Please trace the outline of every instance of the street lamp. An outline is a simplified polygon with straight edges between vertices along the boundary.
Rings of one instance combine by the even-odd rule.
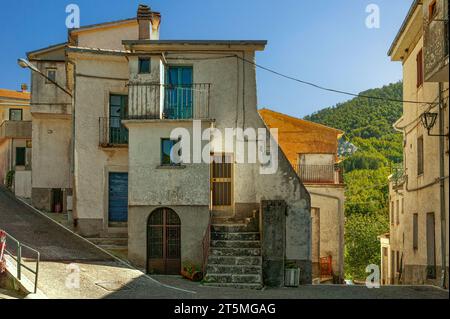
[[[71,92],[70,92],[65,88],[60,85],[52,79],[47,76],[47,75],[40,71],[37,67],[27,60],[21,58],[17,60],[18,64],[21,68],[28,68],[33,71],[36,72],[42,76],[47,80],[56,86],[67,94],[71,97],[73,96]]]
[[[422,114],[421,118],[423,126],[427,129],[429,137],[430,136],[448,136],[448,135],[430,134],[431,130],[434,126],[436,122],[438,115],[437,113],[426,112]]]

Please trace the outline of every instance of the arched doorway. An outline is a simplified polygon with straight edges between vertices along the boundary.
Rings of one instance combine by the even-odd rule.
[[[171,209],[165,208],[161,208],[156,210],[149,216],[147,226],[147,272],[156,274],[177,275],[180,273],[181,267],[181,224],[179,216]]]

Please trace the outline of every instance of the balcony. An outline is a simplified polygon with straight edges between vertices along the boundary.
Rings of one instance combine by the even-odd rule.
[[[343,168],[337,164],[321,165],[304,165],[300,164],[293,167],[304,184],[318,184],[337,185],[344,184],[343,172]]]
[[[210,90],[211,84],[206,83],[202,83],[187,85],[172,85],[148,83],[129,82],[129,106],[128,113],[124,119],[127,120],[196,120],[209,119]]]
[[[404,166],[403,168],[403,163],[399,163],[401,164],[396,164],[392,169],[392,174],[390,178],[393,188],[396,188],[402,186],[406,180]]]
[[[121,122],[120,118],[99,118],[99,145],[106,148],[109,147],[128,147],[128,131]]]
[[[12,121],[6,120],[8,121],[3,121],[0,125],[0,140],[10,138],[31,138],[32,132],[32,122],[30,121]]]
[[[449,45],[448,22],[448,1],[441,0],[435,3],[436,7],[434,16],[431,16],[428,10],[425,10],[424,23],[424,54],[425,82],[448,82],[449,76]]]

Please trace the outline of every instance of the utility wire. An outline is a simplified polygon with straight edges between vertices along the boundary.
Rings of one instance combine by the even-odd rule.
[[[429,105],[434,103],[428,102],[415,101],[403,100],[373,96],[353,93],[335,89],[325,87],[318,85],[314,83],[303,80],[290,76],[281,73],[269,68],[265,67],[254,62],[240,57],[236,55],[236,58],[240,59],[259,68],[279,76],[297,82],[314,87],[318,89],[336,93],[347,95],[349,96],[365,98],[378,100],[395,102],[402,103],[421,104],[425,104]]]

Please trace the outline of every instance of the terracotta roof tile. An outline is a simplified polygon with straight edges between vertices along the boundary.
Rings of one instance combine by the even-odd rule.
[[[0,98],[18,99],[23,100],[29,100],[30,98],[30,93],[28,92],[15,91],[6,89],[0,89]]]

